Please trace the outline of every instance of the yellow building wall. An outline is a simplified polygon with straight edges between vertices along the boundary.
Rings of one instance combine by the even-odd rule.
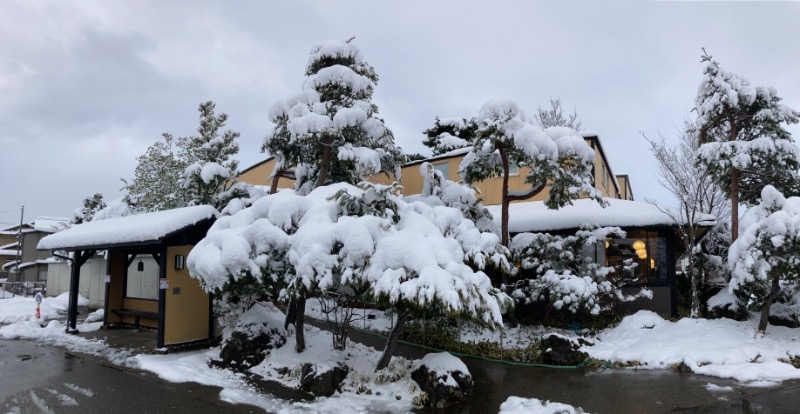
[[[594,148],[595,156],[595,163],[594,172],[595,186],[605,197],[616,198],[622,198],[622,194],[616,189],[617,177],[613,176],[609,167],[599,148]],[[421,163],[417,162],[401,168],[402,179],[399,183],[404,187],[403,194],[408,195],[413,195],[421,193],[423,185],[423,179],[419,172]],[[479,191],[478,197],[483,199],[484,205],[495,205],[501,203],[502,177],[494,177],[474,184],[475,188]],[[250,168],[240,175],[237,181],[246,182],[252,184],[259,184],[256,177],[267,177],[271,172],[275,162],[273,159]],[[449,158],[427,161],[434,165],[448,163],[449,180],[458,182],[461,178],[458,173],[458,166],[465,155],[460,155]],[[509,176],[509,191],[523,191],[531,187],[525,181],[525,177],[530,171],[528,167],[519,168],[519,173]],[[370,178],[369,181],[380,184],[390,184],[394,181],[394,177],[388,177],[384,174],[379,174]],[[524,201],[542,201],[548,197],[549,185],[535,197]],[[281,184],[286,183],[286,187],[292,187],[292,182],[287,179],[282,179]],[[592,140],[597,138],[586,137],[586,144],[592,146]],[[279,184],[280,189],[285,187]]]
[[[188,269],[175,270],[175,255],[184,255],[184,261],[193,246],[172,246],[167,248],[167,256],[166,260],[168,285],[166,292],[165,311],[164,345],[176,344],[209,338],[210,308],[209,295],[202,289],[198,280],[190,277]]]
[[[247,183],[253,185],[257,185],[270,187],[272,183],[272,180],[268,178],[274,169],[276,162],[276,158],[270,158],[262,162],[254,165],[240,173],[237,177],[234,183]],[[294,181],[286,178],[279,178],[278,188],[292,188],[294,185]]]

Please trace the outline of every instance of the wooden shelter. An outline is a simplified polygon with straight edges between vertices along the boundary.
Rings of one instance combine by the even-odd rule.
[[[143,326],[157,329],[157,348],[163,348],[212,338],[211,297],[201,287],[198,280],[190,277],[186,264],[186,258],[194,245],[204,237],[219,213],[210,205],[189,207],[116,218],[81,224],[42,239],[37,249],[70,252],[73,265],[71,271],[67,332],[78,332],[76,328],[80,267],[98,251],[107,251],[106,293],[104,325],[130,324],[136,327]],[[146,268],[144,259],[150,264]]]

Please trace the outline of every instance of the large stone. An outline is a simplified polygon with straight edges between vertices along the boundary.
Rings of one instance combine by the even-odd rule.
[[[331,396],[337,391],[341,392],[341,384],[349,373],[349,367],[342,362],[331,368],[323,369],[319,366],[309,363],[305,363],[301,366],[300,385],[301,389],[316,396],[323,396],[327,397]]]
[[[552,333],[542,337],[542,348],[545,350],[542,355],[543,363],[550,365],[569,366],[577,366],[588,358],[588,354],[580,351],[581,344],[573,341],[560,335]]]
[[[781,326],[791,328],[800,328],[800,322],[797,315],[769,315],[768,320],[769,324],[776,326]]]
[[[457,403],[465,400],[474,393],[474,383],[466,366],[458,358],[446,353],[428,354],[422,359],[418,368],[411,372],[411,377],[427,395],[427,399],[422,400],[426,407],[443,408],[451,404]]]
[[[224,342],[220,354],[223,365],[238,370],[245,370],[253,366],[260,364],[271,351],[280,347],[286,343],[286,333],[282,325],[282,313],[270,303],[260,303],[255,305],[241,316],[234,330]]]

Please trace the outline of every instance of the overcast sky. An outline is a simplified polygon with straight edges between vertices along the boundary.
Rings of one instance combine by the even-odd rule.
[[[219,112],[229,113],[229,127],[240,132],[240,169],[264,159],[259,147],[269,127],[268,108],[277,100],[300,91],[309,50],[318,41],[356,37],[355,41],[380,77],[374,96],[380,112],[404,151],[426,153],[422,131],[432,125],[434,117],[475,116],[483,103],[492,98],[508,98],[530,113],[558,96],[569,110],[575,108],[585,128],[599,133],[615,174],[630,174],[635,198],[674,203],[655,181],[654,161],[639,131],[654,137],[661,132],[671,140],[691,109],[701,73],[701,47],[705,47],[725,68],[740,73],[756,85],[773,85],[788,105],[800,109],[800,2],[656,2],[410,1],[234,1],[63,1],[1,0],[0,15],[0,225],[19,221],[19,207],[24,205],[26,222],[39,215],[70,216],[86,196],[100,191],[109,201],[120,197],[121,178],[132,178],[137,158],[166,131],[178,136],[193,135],[198,124],[197,106],[201,101],[214,100]],[[797,140],[800,129],[790,128]]]

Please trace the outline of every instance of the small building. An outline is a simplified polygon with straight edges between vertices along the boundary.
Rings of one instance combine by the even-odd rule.
[[[106,251],[107,264],[104,277],[105,291],[104,310],[104,325],[109,326],[123,324],[157,329],[157,349],[211,339],[213,335],[211,296],[202,289],[198,280],[191,277],[185,265],[186,258],[195,244],[204,237],[219,214],[212,206],[194,206],[170,210],[108,219],[80,224],[62,232],[43,238],[38,245],[39,250],[66,251],[71,254],[71,263],[67,332],[75,332],[77,319],[77,296],[80,290],[81,267],[99,252]]]
[[[48,266],[50,255],[46,252],[37,251],[37,244],[43,238],[66,228],[69,218],[39,216],[31,222],[5,228],[0,233],[0,268],[7,278],[9,283],[22,282],[32,285],[36,283],[44,284],[47,279]]]
[[[654,293],[652,299],[642,298],[621,305],[621,310],[634,310],[645,309],[666,315],[677,316],[676,261],[684,252],[684,248],[677,238],[676,229],[689,225],[685,218],[669,214],[653,204],[622,199],[604,198],[608,204],[605,208],[593,200],[585,199],[574,200],[572,204],[556,210],[549,209],[540,201],[514,203],[509,206],[509,232],[513,235],[525,232],[545,232],[553,234],[573,234],[585,224],[603,227],[618,227],[627,233],[625,238],[610,238],[591,252],[596,263],[614,268],[616,272],[629,272],[623,276],[628,282],[622,291],[628,294],[646,287]],[[698,238],[716,224],[716,217],[702,214],[694,224]],[[500,206],[488,206],[496,221],[500,216]],[[636,264],[632,267],[622,265],[627,261]]]

